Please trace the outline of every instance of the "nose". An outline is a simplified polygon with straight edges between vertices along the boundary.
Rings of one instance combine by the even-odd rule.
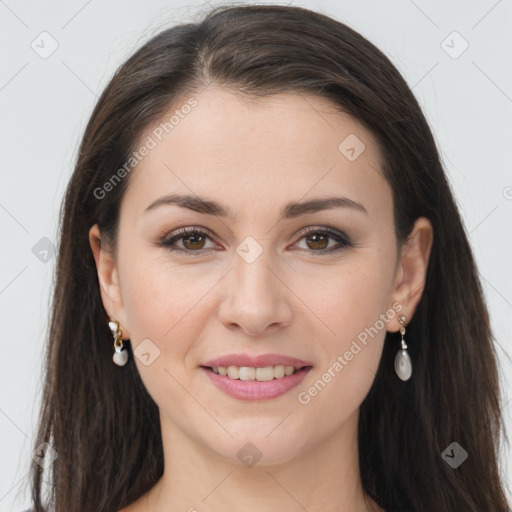
[[[219,317],[223,324],[231,330],[238,329],[251,336],[261,335],[268,331],[275,331],[290,325],[293,315],[293,311],[291,302],[293,294],[287,286],[280,266],[268,255],[268,251],[263,251],[256,260],[249,263],[237,254],[234,255],[233,270],[225,277],[223,299],[219,309]]]

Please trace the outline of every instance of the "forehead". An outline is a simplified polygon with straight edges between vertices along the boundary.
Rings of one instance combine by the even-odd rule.
[[[176,192],[229,199],[229,211],[247,210],[248,202],[257,203],[261,207],[281,207],[277,203],[280,197],[297,200],[306,196],[317,197],[329,195],[335,190],[358,202],[364,196],[378,208],[385,207],[390,199],[390,189],[381,174],[381,157],[375,137],[349,114],[340,111],[327,99],[302,93],[283,93],[248,101],[238,94],[211,85],[201,94],[183,96],[174,103],[165,116],[143,134],[139,144],[147,143],[151,148],[132,172],[125,200],[141,208],[165,193]]]

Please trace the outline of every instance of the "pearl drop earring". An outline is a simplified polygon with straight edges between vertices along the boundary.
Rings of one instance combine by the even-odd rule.
[[[407,350],[407,345],[404,339],[404,335],[406,331],[405,326],[406,319],[405,315],[399,315],[399,321],[401,325],[400,329],[401,339],[401,349],[399,349],[395,357],[394,365],[395,371],[398,377],[403,381],[407,381],[411,377],[412,371],[412,365],[410,357]]]
[[[123,344],[122,336],[122,332],[119,326],[119,321],[109,321],[109,327],[114,337],[114,347],[113,362],[119,366],[123,366],[127,363],[128,359],[128,352]]]

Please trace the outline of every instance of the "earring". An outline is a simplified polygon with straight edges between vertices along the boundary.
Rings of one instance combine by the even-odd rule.
[[[128,359],[128,352],[124,346],[122,338],[122,333],[118,321],[109,321],[109,327],[114,337],[114,347],[115,351],[113,355],[113,362],[119,366],[123,366],[127,363]]]
[[[399,315],[399,321],[401,325],[400,329],[401,339],[401,349],[399,349],[395,357],[394,365],[395,371],[398,377],[403,381],[407,381],[411,377],[412,371],[412,365],[410,357],[407,350],[407,345],[404,339],[404,335],[406,331],[405,326],[406,319],[405,315]]]

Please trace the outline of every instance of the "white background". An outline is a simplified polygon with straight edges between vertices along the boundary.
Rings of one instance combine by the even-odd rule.
[[[161,29],[180,22],[192,21],[209,6],[201,2],[93,0],[51,2],[0,0],[0,111],[1,115],[0,208],[1,249],[0,289],[0,512],[20,510],[29,505],[27,478],[41,386],[41,360],[47,324],[51,281],[55,257],[44,263],[31,250],[44,236],[55,242],[59,205],[72,168],[79,140],[95,101],[114,71],[138,46]],[[512,316],[512,156],[511,150],[512,86],[512,2],[508,0],[451,1],[399,0],[384,2],[377,0],[327,1],[293,2],[328,14],[356,29],[386,53],[408,81],[423,108],[440,147],[446,169],[460,207],[480,271],[498,344],[508,433],[512,437],[512,346],[510,325]],[[59,43],[56,51],[44,60],[30,46],[45,30]],[[512,481],[512,456],[503,450],[502,457],[506,479]],[[457,58],[452,58],[465,44],[453,31],[457,31],[470,46]]]

